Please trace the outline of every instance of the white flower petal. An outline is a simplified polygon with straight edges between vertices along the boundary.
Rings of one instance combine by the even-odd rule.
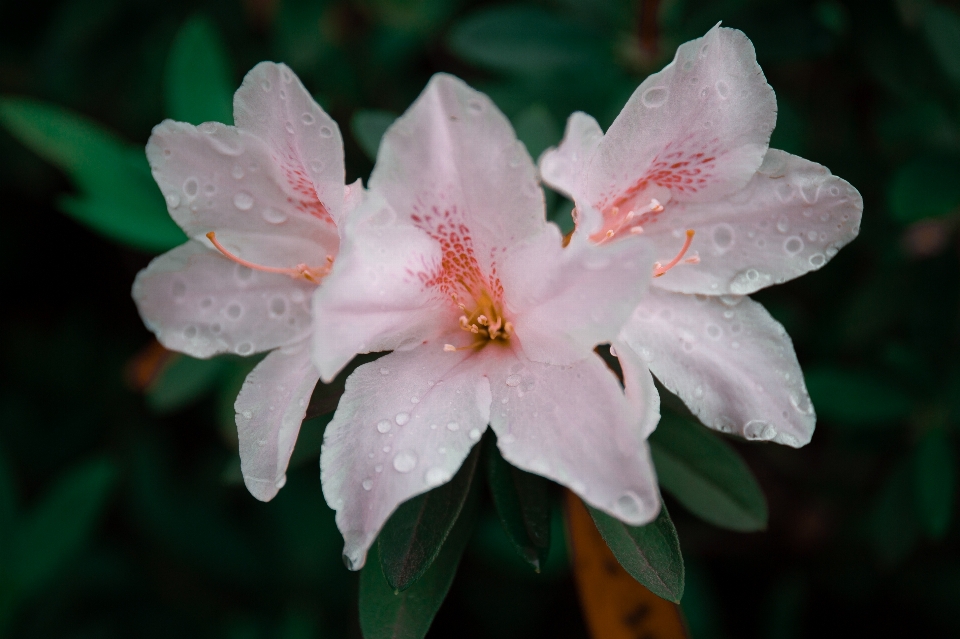
[[[762,161],[776,118],[775,96],[756,61],[753,46],[742,32],[717,26],[702,37],[679,46],[673,61],[660,72],[648,76],[631,97],[602,140],[589,166],[581,198],[603,211],[615,205],[622,210],[642,210],[654,196],[666,204],[665,196],[680,201],[707,201],[716,199],[737,190],[747,183]]]
[[[614,339],[646,290],[653,266],[652,246],[642,238],[628,238],[607,244],[595,245],[581,234],[575,235],[567,249],[562,247],[559,231],[552,225],[536,239],[508,253],[501,268],[507,308],[514,313],[514,329],[526,356],[536,361],[554,364],[569,364],[586,358],[596,345]]]
[[[580,190],[579,186],[587,163],[592,157],[603,136],[603,131],[594,118],[584,112],[575,112],[568,119],[563,140],[558,147],[547,149],[541,156],[538,163],[542,180],[551,187],[572,199],[576,198]]]
[[[425,286],[424,279],[441,260],[441,246],[421,230],[409,225],[395,223],[396,213],[378,197],[372,194],[343,224],[343,243],[332,272],[314,294],[313,310],[314,324],[314,362],[328,383],[358,353],[411,348],[457,325],[457,309],[448,298],[443,299],[436,290]]]
[[[437,73],[409,109],[387,131],[381,143],[376,164],[369,181],[370,189],[387,200],[403,221],[425,229],[439,241],[451,245],[462,244],[465,253],[470,249],[481,270],[489,276],[498,251],[540,233],[546,223],[543,195],[538,183],[536,169],[523,144],[517,138],[510,123],[489,98],[453,76]]]
[[[652,288],[621,334],[621,339],[637,352],[665,387],[679,396],[704,424],[722,432],[735,433],[750,439],[769,440],[795,447],[803,446],[811,440],[816,418],[791,341],[782,326],[771,317],[761,305],[746,297],[721,298],[679,294]]]
[[[856,189],[821,165],[781,151],[770,149],[760,169],[744,189],[716,203],[674,203],[661,221],[677,228],[693,228],[696,232],[690,252],[700,257],[697,265],[679,265],[654,281],[654,286],[678,292],[712,294],[749,294],[767,286],[784,282],[821,267],[858,234],[863,206],[862,198]],[[659,259],[665,260],[677,252],[678,240],[661,224],[647,226],[645,236],[657,243]]]
[[[478,367],[484,360],[473,351],[445,352],[440,341],[427,343],[411,351],[395,352],[359,368],[348,378],[345,391],[333,420],[327,427],[321,458],[321,475],[325,500],[337,511],[336,522],[345,539],[344,556],[355,571],[363,566],[367,551],[385,522],[402,502],[452,479],[473,446],[479,441],[488,424],[491,398],[489,382]]]
[[[655,518],[660,506],[657,484],[645,436],[654,426],[640,422],[640,416],[625,396],[613,372],[595,354],[571,366],[554,366],[517,358],[508,358],[504,354],[495,361],[496,366],[488,369],[492,393],[491,426],[498,436],[498,448],[512,465],[554,480],[568,487],[590,504],[631,525],[642,525]]]
[[[235,403],[242,473],[247,487],[252,495],[263,502],[271,500],[286,481],[286,469],[312,394],[320,374],[311,363],[309,342],[305,340],[294,346],[275,350],[256,366],[247,377]]]
[[[133,296],[143,321],[165,347],[204,359],[218,353],[229,352],[245,355],[295,343],[308,337],[311,326],[309,299],[315,286],[303,280],[295,280],[285,275],[258,272],[234,263],[197,241],[190,241],[154,259],[147,268],[138,273],[133,286]]]
[[[312,186],[315,194],[335,222],[340,223],[343,212],[343,194],[345,179],[342,138],[337,124],[313,99],[293,72],[286,65],[262,61],[248,73],[234,97],[234,114],[236,126],[257,136],[269,145],[274,161],[281,166],[283,174],[298,193],[309,199],[311,195],[307,187]]]
[[[651,373],[647,365],[629,345],[621,340],[617,340],[610,346],[618,358],[623,374],[624,380],[624,395],[631,404],[636,415],[640,416],[641,436],[646,438],[654,431],[660,419],[660,397]]]

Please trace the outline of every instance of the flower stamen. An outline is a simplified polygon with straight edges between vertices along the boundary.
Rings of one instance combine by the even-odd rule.
[[[671,261],[664,265],[659,262],[655,262],[653,276],[658,278],[680,263],[690,246],[695,233],[693,229],[686,230],[686,238],[679,252]],[[685,261],[691,264],[699,263],[699,257],[692,257]]]
[[[256,264],[243,259],[235,255],[225,248],[216,238],[215,232],[211,231],[205,235],[218,251],[227,258],[243,266],[263,272],[288,275],[294,279],[303,279],[314,284],[319,284],[323,277],[329,274],[334,260],[333,256],[327,255],[327,264],[320,267],[311,267],[301,263],[292,268],[284,268],[270,267]]]

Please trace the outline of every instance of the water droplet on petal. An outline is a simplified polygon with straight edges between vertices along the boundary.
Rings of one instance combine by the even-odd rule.
[[[285,314],[287,309],[287,301],[282,297],[279,296],[272,299],[270,303],[270,312],[272,316],[279,317]]]
[[[235,348],[235,352],[239,355],[245,356],[253,352],[255,346],[250,342],[242,342],[237,344]]]
[[[507,386],[514,387],[518,386],[521,382],[521,376],[515,374],[511,374],[506,378],[505,382]]]
[[[471,440],[476,441],[480,439],[481,434],[479,429],[475,428],[469,431],[468,435]]]
[[[718,94],[722,99],[726,99],[729,95],[729,87],[727,83],[722,80],[718,80],[715,84],[715,87]]]
[[[378,431],[385,434],[391,430],[392,426],[391,422],[387,420],[380,420],[376,426]]]
[[[430,487],[438,486],[446,482],[451,478],[448,472],[442,468],[438,467],[434,467],[429,469],[428,469],[425,475],[425,482]]]
[[[629,522],[635,520],[642,510],[643,506],[641,501],[638,495],[632,491],[625,491],[615,502],[613,508],[614,512],[620,517]]]
[[[786,253],[791,256],[798,254],[804,247],[804,241],[798,236],[791,236],[785,240],[783,247]]]
[[[388,375],[390,374],[390,370],[389,369],[385,367],[381,367],[379,372],[380,372],[381,375]]]
[[[451,431],[455,431],[459,430],[459,424],[456,422],[451,422],[447,424],[447,429]]]
[[[226,315],[231,319],[235,320],[240,318],[243,313],[243,309],[241,305],[236,303],[234,303],[227,306],[225,310]]]
[[[760,420],[749,420],[744,427],[744,435],[746,439],[765,441],[773,439],[776,435],[776,430],[767,422]]]
[[[254,203],[254,197],[245,191],[241,191],[234,196],[234,204],[237,209],[244,211],[251,209]]]
[[[196,178],[190,177],[184,183],[182,188],[185,195],[190,199],[195,198],[199,191],[199,183]]]
[[[316,121],[313,115],[309,113],[304,113],[301,117],[301,121],[306,125],[311,125]]]
[[[412,451],[406,450],[396,454],[393,461],[393,466],[395,470],[401,473],[406,473],[412,470],[417,465],[417,457]]]
[[[484,109],[484,105],[482,101],[475,99],[474,100],[470,100],[467,107],[470,112],[475,115],[480,114]]]
[[[319,129],[319,133],[321,137],[328,138],[332,136],[333,132],[331,128],[327,126],[321,126]]]
[[[657,108],[661,106],[667,101],[669,94],[669,90],[665,87],[659,86],[661,87],[652,87],[644,91],[641,97],[641,100],[644,105],[649,108]]]
[[[239,164],[235,164],[232,169],[231,174],[233,178],[238,180],[244,178],[244,173],[243,169]]]
[[[398,425],[403,426],[409,421],[410,417],[409,413],[401,412],[396,415],[395,420]]]
[[[269,223],[274,224],[280,224],[286,221],[287,217],[286,213],[271,207],[267,207],[262,212],[263,219]]]
[[[823,265],[826,261],[824,255],[820,253],[815,253],[809,257],[809,262],[811,266],[817,268]]]
[[[166,196],[166,200],[168,207],[173,208],[177,208],[180,203],[180,196],[174,193],[171,193]]]
[[[361,484],[363,489],[366,491],[370,491],[373,487],[373,483],[372,479],[368,478],[363,480]]]
[[[717,251],[723,253],[730,249],[734,242],[735,234],[733,227],[728,224],[723,223],[717,225],[713,228],[712,237],[713,244]]]

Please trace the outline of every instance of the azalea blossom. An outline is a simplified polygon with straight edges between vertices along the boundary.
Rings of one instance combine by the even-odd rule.
[[[649,372],[636,358],[624,357],[624,387],[593,349],[599,344],[614,341],[646,289],[644,276],[654,265],[647,239],[635,237],[607,245],[595,245],[581,232],[563,249],[561,233],[546,218],[535,166],[507,120],[487,97],[448,75],[438,75],[383,138],[365,202],[343,223],[341,253],[323,286],[314,294],[314,363],[328,381],[358,352],[394,351],[359,368],[348,379],[336,413],[327,428],[321,455],[322,488],[345,540],[344,556],[351,568],[359,570],[378,531],[400,503],[449,480],[490,424],[502,454],[511,464],[562,483],[593,505],[635,525],[649,522],[659,510],[659,500],[646,440],[659,418],[658,398]]]
[[[359,184],[345,188],[342,138],[336,124],[312,98],[288,66],[264,62],[249,72],[234,97],[235,127],[209,121],[199,126],[168,120],[155,127],[146,149],[152,172],[166,200],[169,213],[191,240],[152,261],[136,278],[132,293],[145,324],[165,347],[204,359],[223,352],[243,355],[271,351],[249,374],[236,401],[241,468],[246,486],[257,499],[270,500],[284,484],[287,465],[312,392],[320,375],[310,358],[311,296],[334,262],[339,244],[337,225],[362,194]]]
[[[640,84],[605,135],[592,117],[578,112],[570,117],[562,144],[541,156],[540,168],[543,181],[574,199],[578,212],[594,209],[603,216],[603,224],[590,235],[598,245],[614,244],[628,237],[643,236],[655,244],[657,261],[649,291],[620,336],[670,391],[675,392],[707,426],[753,439],[769,440],[796,447],[808,443],[816,420],[791,341],[782,326],[746,295],[820,268],[858,234],[863,200],[854,188],[821,165],[767,146],[776,121],[776,99],[756,61],[753,46],[742,32],[717,26],[704,36],[680,46],[672,63]]]

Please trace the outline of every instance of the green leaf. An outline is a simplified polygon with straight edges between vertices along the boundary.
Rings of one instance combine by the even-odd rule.
[[[556,120],[546,108],[539,104],[534,104],[517,114],[513,121],[514,126],[518,138],[524,143],[530,155],[535,162],[546,149],[559,143],[562,137],[562,132]]]
[[[99,458],[87,462],[65,475],[32,511],[22,518],[17,529],[12,554],[12,582],[19,596],[28,596],[40,588],[81,548],[97,523],[118,474],[116,466],[107,459]]]
[[[0,121],[26,146],[68,174],[81,193],[81,197],[65,197],[60,202],[61,209],[79,222],[120,243],[151,252],[161,252],[184,242],[187,238],[168,215],[162,195],[153,181],[143,150],[126,143],[88,119],[57,106],[30,99],[1,98],[0,103]]]
[[[950,214],[960,208],[960,179],[956,179],[960,172],[960,157],[950,154],[928,154],[919,157],[901,166],[895,174],[890,184],[888,196],[889,206],[894,217],[901,223],[908,224],[924,219],[939,217]]]
[[[481,446],[475,446],[455,476],[447,483],[415,497],[402,504],[387,521],[380,533],[378,541],[381,568],[390,586],[397,591],[404,591],[413,585],[425,572],[441,551],[443,544],[453,527],[470,491]]]
[[[675,415],[666,413],[650,439],[651,451],[661,486],[690,511],[705,520],[718,526],[739,531],[753,531],[766,529],[768,513],[764,495],[748,467],[735,450],[718,436],[704,427]]]
[[[224,359],[199,359],[176,353],[146,390],[146,399],[151,408],[160,413],[167,413],[176,411],[199,399],[205,394],[214,388],[228,367]]]
[[[202,16],[195,16],[185,23],[177,34],[167,59],[165,83],[165,104],[168,118],[197,125],[210,120],[233,125],[232,104],[234,85],[227,52],[214,24]]]
[[[918,540],[919,532],[911,485],[911,469],[907,459],[897,464],[885,481],[875,500],[866,522],[868,535],[875,551],[884,564],[892,566],[901,562],[912,552]]]
[[[913,488],[915,501],[920,523],[927,535],[935,539],[942,539],[949,526],[953,509],[956,479],[956,456],[951,441],[941,429],[935,429],[928,432],[920,441],[914,453],[913,464]]]
[[[477,520],[479,508],[479,483],[475,481],[468,498],[447,540],[436,559],[420,579],[408,589],[398,593],[387,581],[381,569],[382,561],[368,561],[361,573],[359,595],[360,625],[365,639],[422,639],[426,634],[454,579],[461,556],[470,538]]]
[[[960,15],[954,10],[946,6],[931,3],[925,10],[923,24],[924,32],[942,67],[948,76],[956,82],[960,83]]]
[[[398,115],[390,111],[361,109],[355,112],[351,120],[350,126],[354,137],[360,147],[371,161],[376,161],[380,142],[387,129],[397,119]]]
[[[912,409],[912,401],[907,394],[881,377],[865,372],[845,370],[827,366],[807,370],[805,375],[808,391],[820,417],[845,425],[859,427],[870,427],[886,424],[894,424],[905,418]]]
[[[549,482],[540,476],[520,470],[507,462],[491,439],[486,451],[486,470],[488,483],[499,518],[507,535],[519,554],[539,572],[548,557],[551,538],[551,511],[549,497]]]
[[[603,49],[600,42],[585,32],[579,25],[564,20],[540,8],[523,6],[506,6],[481,10],[460,21],[449,33],[448,46],[460,58],[481,67],[509,73],[536,75],[582,67],[602,57]]]
[[[657,518],[648,525],[637,527],[630,526],[611,516],[588,505],[592,517],[603,538],[623,568],[639,582],[655,594],[674,603],[679,603],[683,595],[684,583],[684,567],[677,533],[664,504]]]

